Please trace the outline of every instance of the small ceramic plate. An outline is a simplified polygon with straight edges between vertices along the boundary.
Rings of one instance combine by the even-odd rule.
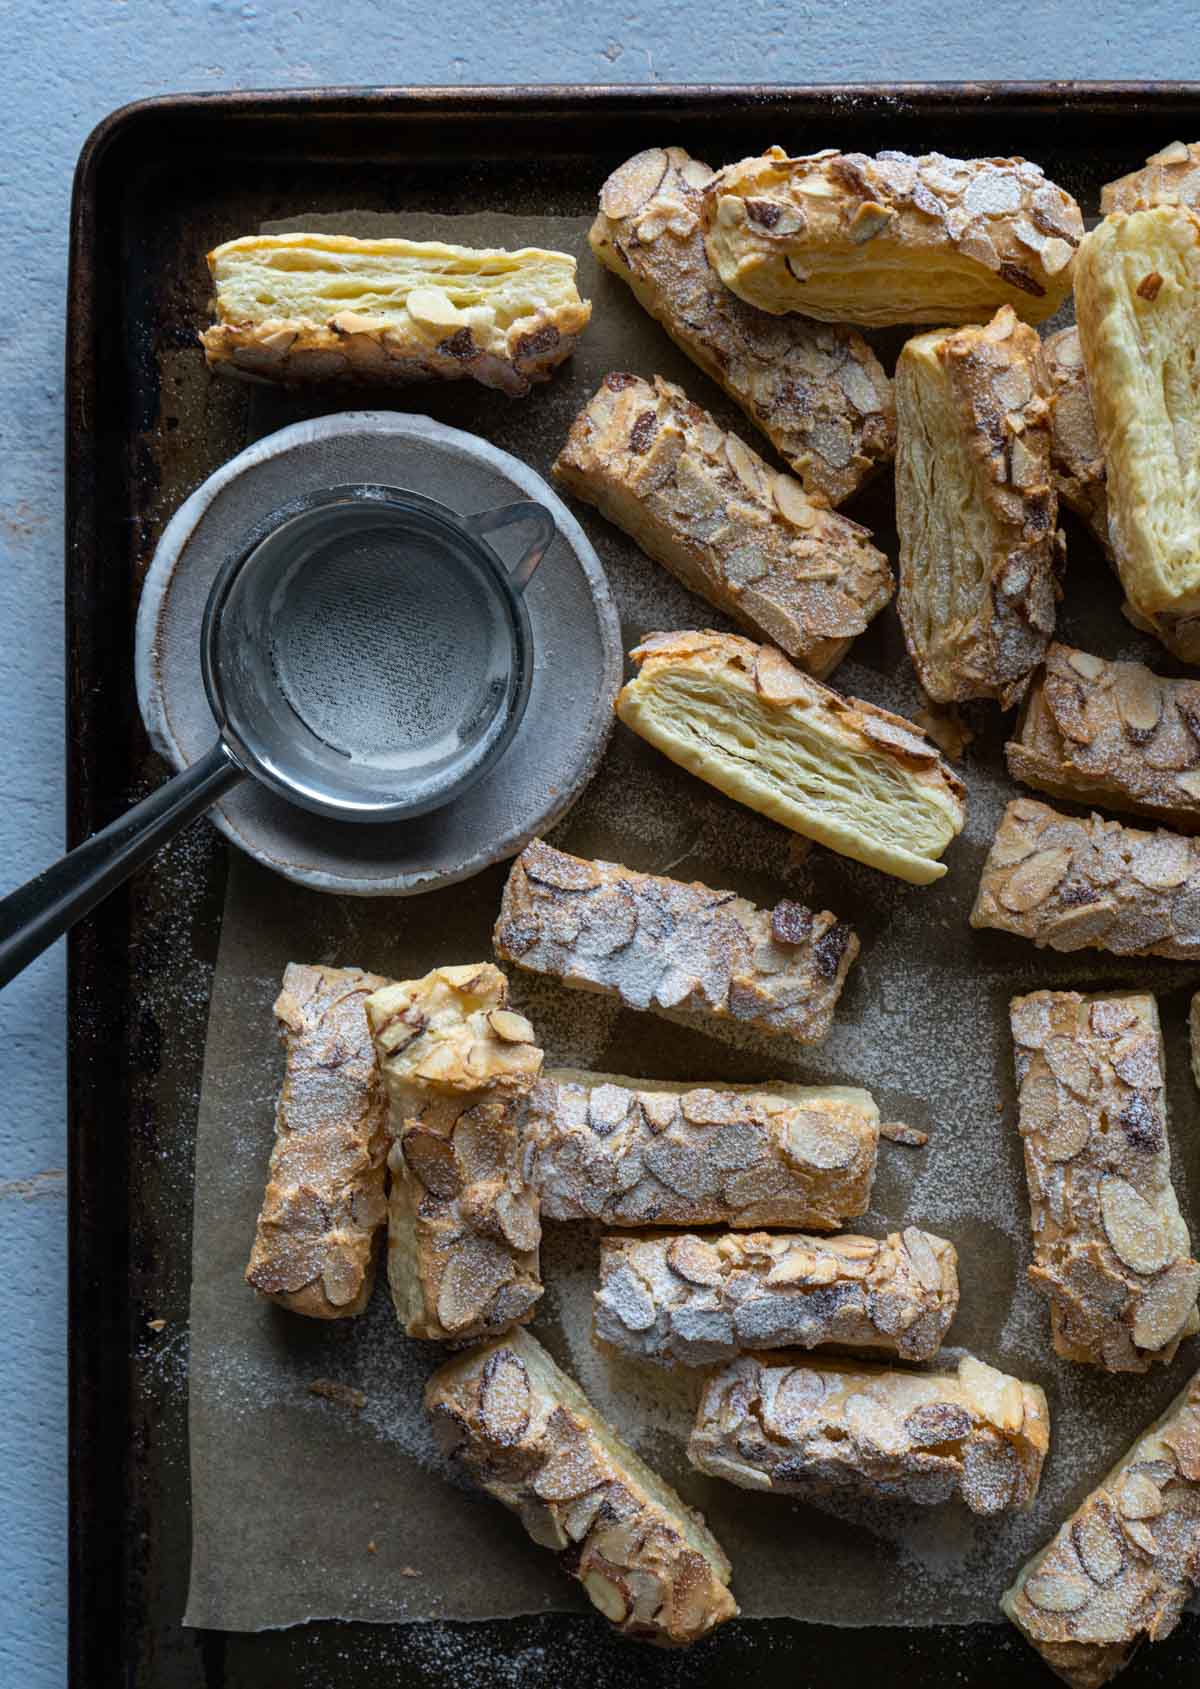
[[[576,520],[542,478],[515,458],[478,438],[418,415],[389,412],[350,412],[294,424],[255,443],[217,471],[180,507],[163,534],[146,578],[138,614],[135,673],[140,709],[153,746],[179,770],[203,756],[217,737],[201,674],[200,628],[210,584],[229,554],[243,552],[266,531],[271,514],[300,493],[350,482],[376,482],[421,492],[467,514],[530,497],[552,512],[557,535],[525,594],[536,650],[528,711],[512,744],[485,778],[443,809],[408,822],[376,825],[330,821],[294,807],[249,780],[234,789],[213,811],[213,821],[229,840],[265,866],[314,889],[361,895],[410,895],[462,880],[515,853],[562,817],[594,774],[608,738],[622,665],[619,619],[599,560]]]

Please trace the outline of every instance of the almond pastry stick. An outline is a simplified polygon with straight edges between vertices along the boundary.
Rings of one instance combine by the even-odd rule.
[[[278,1099],[268,1180],[245,1278],[262,1295],[295,1312],[326,1320],[356,1315],[365,1310],[375,1279],[375,1243],[386,1216],[387,1102],[376,1068],[364,1006],[369,995],[387,982],[356,968],[342,969],[290,963],[273,1009],[286,1052],[285,1075]]]
[[[1148,158],[1144,167],[1103,186],[1101,192],[1101,210],[1103,214],[1141,210],[1162,204],[1178,204],[1191,207],[1200,206],[1200,144],[1174,141]]]
[[[1029,689],[1014,738],[1006,745],[1007,766],[1013,778],[1056,797],[1125,811],[1163,821],[1187,833],[1200,830],[1200,681],[1161,679],[1141,663],[1109,661],[1058,643],[1049,646],[1044,664]]]
[[[1037,334],[1004,306],[987,326],[928,332],[909,341],[901,351],[896,378],[898,430],[896,503],[900,550],[899,610],[910,654],[924,690],[938,703],[996,697],[1005,709],[1018,700],[1055,629],[1058,496],[1051,479],[1049,382]]]
[[[1076,268],[1076,306],[1088,385],[1106,470],[1109,532],[1120,578],[1128,598],[1142,616],[1194,614],[1200,610],[1200,539],[1197,535],[1200,480],[1200,216],[1184,206],[1159,205],[1149,210],[1112,214],[1083,239]]]
[[[610,1225],[719,1224],[748,1228],[773,1224],[831,1230],[868,1208],[875,1171],[879,1136],[879,1111],[869,1092],[853,1087],[806,1087],[781,1083],[758,1086],[692,1086],[552,1069],[532,1091],[525,1120],[525,1173],[541,1194],[543,1215],[556,1220],[598,1219]]]
[[[651,148],[626,161],[605,182],[589,240],[598,261],[628,284],[639,302],[688,356],[736,402],[773,445],[812,497],[835,507],[850,497],[895,451],[895,419],[891,383],[862,335],[844,326],[821,324],[800,315],[774,316],[746,304],[722,284],[709,263],[699,222],[704,192],[715,173],[679,147]]]
[[[590,316],[591,305],[578,296],[575,259],[566,253],[536,249],[488,250],[392,238],[369,240],[342,235],[293,233],[250,236],[228,241],[208,254],[217,321],[199,336],[209,364],[217,372],[288,383],[330,380],[382,383],[471,379],[514,396],[524,395],[570,355]]]
[[[533,972],[553,976],[569,987],[618,997],[626,1006],[711,1029],[730,1020],[807,1043],[824,1039],[859,943],[851,928],[828,911],[816,913],[786,899],[767,912],[733,893],[573,857],[535,840],[517,857],[506,884],[493,940],[498,957]]]
[[[887,1350],[910,1362],[935,1356],[958,1307],[957,1253],[948,1241],[911,1227],[882,1239],[846,1235],[830,1238],[761,1232],[705,1237],[689,1233],[652,1237],[606,1237],[601,1244],[600,1284],[594,1298],[595,1338],[627,1354],[664,1365],[703,1366],[731,1359],[740,1351],[830,1345]]]
[[[709,259],[725,284],[747,302],[770,312],[800,311],[818,319],[881,326],[915,323],[958,324],[979,322],[1007,303],[1028,322],[1039,323],[1057,310],[1071,290],[1072,262],[1084,228],[1079,206],[1035,165],[1019,158],[960,160],[934,153],[917,158],[893,150],[873,157],[830,150],[795,159],[776,147],[721,170],[705,191],[703,215]]]
[[[610,373],[575,421],[554,467],[555,478],[630,535],[647,555],[671,571],[683,584],[753,633],[774,641],[808,671],[823,677],[843,658],[853,639],[889,601],[893,588],[890,566],[861,526],[811,501],[793,476],[773,470],[736,436],[725,432],[679,388],[655,377],[653,383],[625,373]]]
[[[1183,1609],[1200,1582],[1200,1372],[1065,1523],[1047,1546],[1024,1566],[1001,1602],[1003,1611],[1056,1674],[1075,1689],[1102,1689],[1129,1663],[1143,1641],[1160,1642],[1174,1631]]]
[[[498,1332],[528,1318],[543,1292],[539,1270],[540,1221],[537,1195],[520,1176],[519,1119],[525,1096],[541,1072],[543,1056],[528,1020],[507,1008],[507,979],[493,964],[436,968],[421,979],[387,986],[367,999],[367,1014],[390,1102],[389,1280],[397,1313],[409,1336],[456,1341]]]
[[[1050,1299],[1053,1345],[1062,1357],[1116,1372],[1146,1372],[1155,1362],[1170,1363],[1182,1339],[1200,1330],[1196,1306],[1200,1273],[1171,1182],[1165,1120],[1163,1052],[1155,998],[1142,994],[1087,996],[1072,992],[1041,991],[1011,1000],[1011,1017],[1034,1246],[1033,1285]]]
[[[640,673],[619,692],[616,707],[621,720],[672,760],[732,798],[831,849],[914,884],[929,884],[947,872],[939,858],[965,822],[965,788],[946,762],[912,723],[859,699],[843,697],[795,668],[773,647],[712,631],[649,634],[631,655]]]
[[[732,1568],[700,1514],[689,1507],[599,1418],[580,1390],[529,1333],[517,1331],[446,1362],[429,1380],[424,1399],[440,1444],[480,1487],[516,1514],[534,1541],[557,1552],[563,1569],[579,1580],[594,1606],[626,1636],[666,1646],[686,1645],[702,1637],[738,1612],[728,1587]]]
[[[1036,1495],[1050,1435],[1045,1393],[967,1355],[954,1373],[905,1372],[859,1362],[744,1355],[713,1374],[705,1388],[687,1450],[690,1462],[700,1470],[744,1488],[814,1499],[847,1491],[931,1506],[959,1494],[973,1512],[986,1516],[1028,1508]]]
[[[1002,929],[1063,952],[1095,947],[1123,955],[1154,955],[1180,960],[1200,958],[1200,840],[1164,830],[1147,832],[1093,815],[1087,820],[1065,815],[1034,800],[1021,799],[1008,804],[985,862],[970,923],[973,927]]]

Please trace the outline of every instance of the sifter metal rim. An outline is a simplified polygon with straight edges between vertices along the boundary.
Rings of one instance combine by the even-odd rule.
[[[504,476],[525,496],[547,508],[583,576],[595,610],[603,671],[597,675],[597,725],[587,753],[519,835],[500,842],[486,839],[460,861],[392,875],[359,876],[352,869],[353,843],[347,846],[347,872],[330,872],[307,863],[287,861],[264,849],[218,804],[210,816],[221,833],[255,860],[292,881],[317,890],[361,896],[405,896],[463,881],[520,850],[529,838],[546,831],[566,814],[593,776],[606,747],[613,719],[611,706],[622,677],[623,654],[619,615],[598,556],[574,516],[546,480],[520,460],[477,436],[414,413],[390,411],[349,411],[294,423],[253,443],[220,467],[180,505],[166,525],[145,576],[136,619],[134,670],[139,709],[153,749],[176,769],[186,764],[170,723],[157,643],[161,618],[174,573],[195,530],[225,489],[252,467],[314,441],[349,434],[418,438],[432,446],[467,454]]]

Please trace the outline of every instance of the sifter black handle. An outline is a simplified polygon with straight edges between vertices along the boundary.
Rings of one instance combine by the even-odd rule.
[[[113,891],[180,829],[209,808],[223,792],[243,776],[243,771],[220,741],[209,753],[167,782],[117,820],[95,834],[48,869],[0,901],[0,987],[8,983],[51,944]]]

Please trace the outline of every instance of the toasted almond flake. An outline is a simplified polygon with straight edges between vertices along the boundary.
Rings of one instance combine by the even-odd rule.
[[[1105,1233],[1115,1253],[1126,1266],[1139,1273],[1156,1273],[1173,1258],[1174,1251],[1163,1227],[1154,1211],[1141,1195],[1125,1180],[1111,1175],[1102,1180],[1099,1187],[1100,1206]]]
[[[1161,1349],[1179,1335],[1183,1326],[1195,1308],[1200,1290],[1200,1265],[1193,1261],[1177,1262],[1155,1278],[1139,1301],[1132,1336],[1139,1348],[1149,1351]]]
[[[771,1288],[805,1282],[809,1278],[817,1264],[817,1257],[808,1250],[801,1247],[794,1247],[778,1260],[769,1271],[764,1282]]]
[[[415,1176],[431,1194],[442,1200],[452,1200],[462,1188],[462,1180],[451,1144],[443,1137],[418,1127],[411,1127],[402,1134],[400,1145],[404,1159]]]
[[[1152,1559],[1158,1555],[1158,1541],[1145,1521],[1125,1519],[1122,1522],[1123,1535],[1132,1543]]]
[[[1125,1557],[1120,1537],[1106,1507],[1098,1504],[1084,1511],[1072,1527],[1072,1537],[1082,1565],[1093,1582],[1102,1585],[1111,1581],[1122,1569]]]
[[[610,175],[604,185],[601,195],[601,207],[606,217],[617,220],[636,215],[654,196],[663,182],[668,170],[668,155],[661,147],[654,147],[635,155]]]
[[[532,1396],[528,1372],[522,1360],[511,1349],[499,1349],[492,1354],[485,1365],[480,1384],[479,1410],[481,1426],[488,1437],[503,1446],[510,1446],[520,1441],[529,1425]]]
[[[720,1257],[714,1248],[697,1237],[686,1235],[672,1240],[667,1252],[668,1263],[678,1275],[694,1285],[715,1286],[722,1282],[724,1274]]]
[[[1124,1519],[1136,1520],[1157,1517],[1163,1512],[1164,1506],[1162,1494],[1158,1487],[1146,1474],[1136,1471],[1130,1471],[1124,1476],[1116,1497],[1118,1507]]]
[[[1029,1578],[1024,1585],[1023,1593],[1034,1605],[1047,1612],[1068,1613],[1077,1611],[1088,1605],[1094,1593],[1091,1584],[1080,1577],[1058,1572],[1044,1572]]]
[[[754,681],[757,692],[768,702],[785,705],[807,700],[810,689],[805,677],[779,652],[769,645],[758,648],[754,671]]]
[[[776,506],[787,521],[800,530],[812,529],[818,521],[817,512],[805,493],[801,483],[794,477],[785,473],[780,473],[775,476],[772,487]]]
[[[581,1580],[585,1590],[595,1607],[610,1621],[619,1624],[625,1620],[628,1610],[627,1596],[610,1577],[593,1568],[584,1572]]]
[[[523,1016],[508,1010],[498,1009],[490,1012],[488,1016],[488,1022],[497,1037],[508,1043],[531,1044],[535,1041],[534,1029],[529,1021]]]
[[[1103,660],[1082,650],[1072,650],[1068,658],[1070,664],[1080,675],[1089,680],[1096,680],[1104,673],[1107,666]]]
[[[923,1147],[929,1142],[929,1134],[923,1130],[900,1122],[887,1122],[880,1125],[880,1136],[896,1144],[912,1147]]]
[[[1019,864],[999,891],[999,901],[1013,913],[1027,913],[1046,901],[1065,877],[1071,864],[1071,850],[1060,847],[1040,850]]]

